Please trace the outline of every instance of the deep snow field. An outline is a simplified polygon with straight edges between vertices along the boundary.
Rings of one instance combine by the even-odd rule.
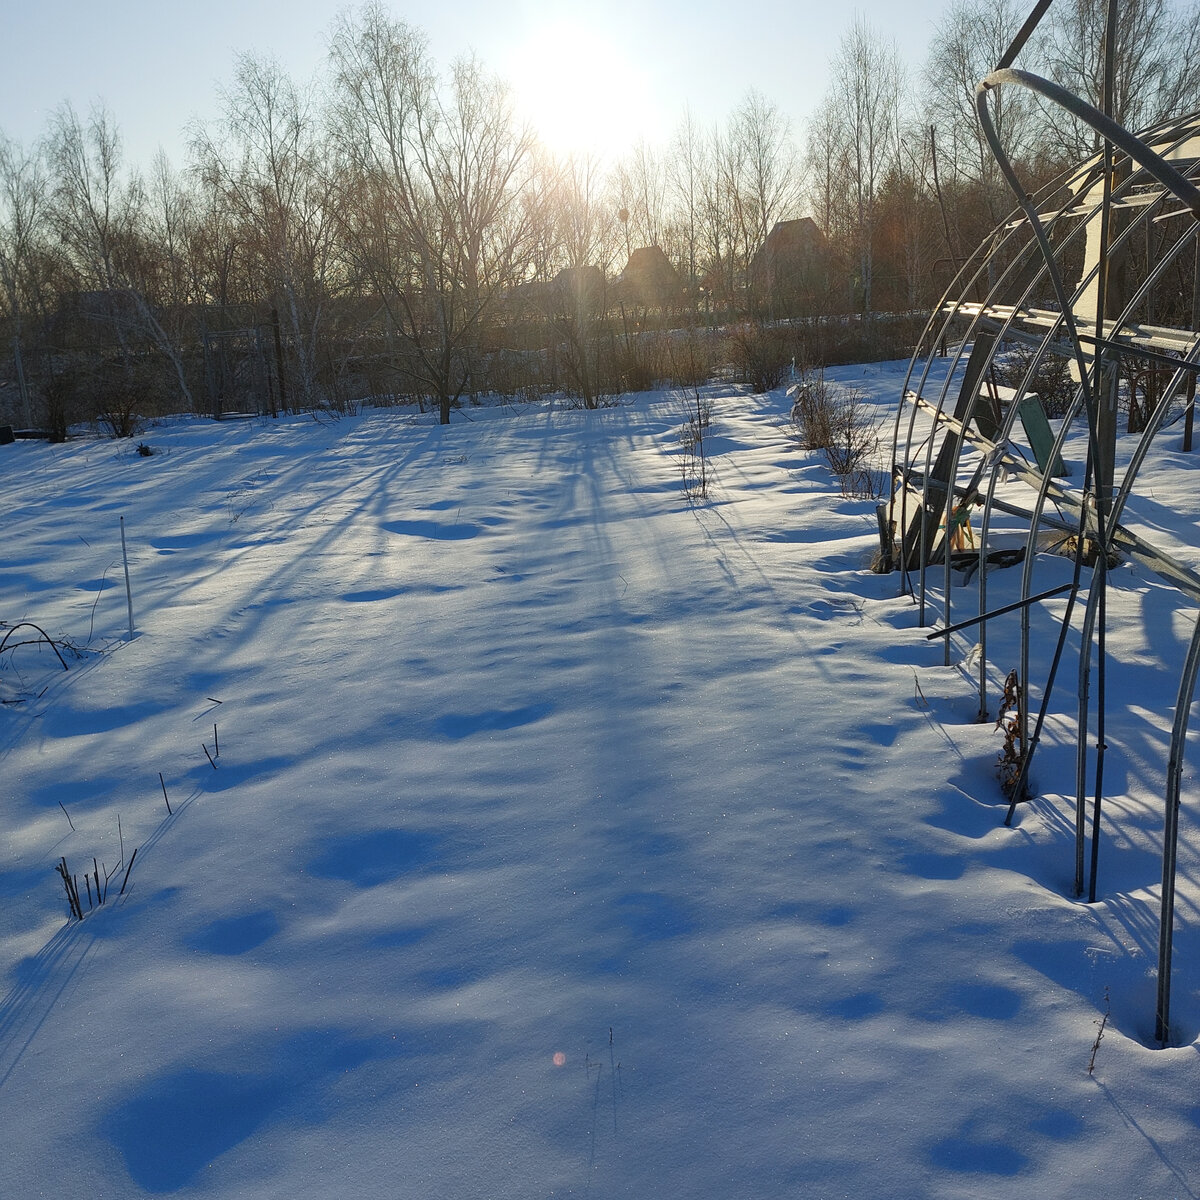
[[[1073,899],[1073,669],[1035,766],[1036,797],[1007,829],[995,770],[1002,734],[976,717],[970,630],[952,638],[950,667],[894,576],[866,570],[878,538],[872,501],[845,497],[821,457],[796,447],[784,397],[712,387],[709,500],[685,501],[677,458],[684,397],[658,392],[610,409],[469,410],[447,428],[392,410],[336,420],[163,421],[142,433],[152,455],[103,439],[0,447],[0,622],[30,621],[83,650],[65,672],[45,644],[0,653],[0,1191],[0,1196],[379,1197],[515,1200],[581,1196],[658,1200],[1195,1197],[1200,1189],[1200,882],[1192,766],[1186,767],[1171,1047],[1153,1048],[1162,781],[1180,655],[1196,615],[1168,586],[1126,564],[1113,573],[1106,821],[1097,905]],[[1193,456],[1166,454],[1131,521],[1194,544],[1200,508]],[[110,879],[106,903],[69,922],[59,859],[82,879],[95,858]],[[904,363],[830,371],[867,392],[890,424]],[[994,697],[1016,650],[1016,620],[988,626]],[[119,519],[125,517],[136,636],[128,638]],[[1037,575],[1047,589],[1070,578],[1068,561],[1047,556]],[[1016,571],[991,573],[993,604],[1016,597]],[[1049,646],[1056,600],[1034,616]]]

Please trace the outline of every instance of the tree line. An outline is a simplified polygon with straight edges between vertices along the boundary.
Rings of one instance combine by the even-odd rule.
[[[872,314],[926,311],[965,257],[1013,206],[975,122],[973,87],[1001,56],[1026,16],[1013,0],[955,0],[942,17],[921,70],[907,74],[893,44],[857,18],[841,39],[824,99],[798,132],[776,103],[752,89],[724,122],[704,128],[686,111],[669,146],[639,144],[610,166],[586,155],[556,159],[516,117],[507,86],[472,57],[440,71],[422,33],[374,2],[337,19],[319,85],[303,89],[273,60],[242,55],[220,97],[219,116],[189,129],[188,162],[177,168],[161,151],[147,169],[124,161],[117,118],[102,105],[84,116],[63,104],[36,145],[22,146],[0,133],[0,390],[0,421],[56,427],[100,414],[125,433],[139,411],[208,411],[245,393],[274,409],[339,406],[362,394],[430,403],[444,422],[465,397],[567,390],[591,406],[609,392],[702,376],[730,356],[766,384],[788,356],[903,352]],[[1200,80],[1200,1],[1133,0],[1120,8],[1114,116],[1131,129],[1192,108]],[[1095,148],[1091,133],[1029,93],[1000,89],[993,114],[1007,153],[1033,188]],[[1094,103],[1101,99],[1102,0],[1063,0],[1023,53],[1023,61]],[[774,228],[807,216],[805,255],[761,272]]]

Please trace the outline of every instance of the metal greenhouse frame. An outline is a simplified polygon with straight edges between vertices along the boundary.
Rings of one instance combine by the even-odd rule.
[[[1040,741],[1066,644],[1077,617],[1080,637],[1076,725],[1075,890],[1095,901],[1104,788],[1106,599],[1109,571],[1121,558],[1135,559],[1200,607],[1200,573],[1120,524],[1154,439],[1181,409],[1186,420],[1185,448],[1190,448],[1192,415],[1200,357],[1200,165],[1200,114],[1169,120],[1134,135],[1094,107],[1046,79],[1010,65],[1049,5],[1042,0],[1002,60],[976,88],[978,118],[999,168],[1019,206],[965,264],[929,321],[912,357],[893,429],[892,496],[880,509],[883,570],[897,569],[917,601],[921,625],[929,623],[932,594],[939,591],[945,662],[950,663],[950,634],[977,628],[979,719],[988,716],[988,623],[1015,611],[1021,621],[1013,772],[1006,785],[1010,801],[1006,824],[1028,795],[1029,771]],[[995,133],[989,111],[989,94],[1001,87],[1030,89],[1095,130],[1099,147],[1090,158],[1031,197],[1026,194]],[[1189,715],[1200,666],[1199,619],[1180,670],[1166,771],[1155,1038],[1167,1045],[1181,783]],[[1117,429],[1122,375],[1135,366],[1148,373],[1145,424],[1123,470],[1117,467]],[[1041,699],[1031,712],[1031,610],[1052,595],[1066,596],[1054,654],[1038,665]],[[1055,357],[1067,363],[1075,392],[1055,433],[1035,396],[1034,375]],[[1037,593],[1033,587],[1034,556],[1049,529],[1073,548],[1071,583]],[[1021,566],[1019,600],[988,610],[988,566]],[[1029,522],[1024,552],[989,548],[989,531],[1000,513]],[[1086,460],[1081,485],[1062,480],[1062,450],[1073,427],[1086,432]],[[976,607],[963,615],[951,612],[953,571],[974,572]],[[1105,55],[1105,108],[1111,110],[1116,2],[1110,0]],[[955,533],[973,506],[981,507],[979,543],[972,549],[957,548]],[[1023,347],[1025,371],[1015,387],[999,386],[996,369]],[[1014,478],[1031,486],[1028,503],[1016,506],[999,495],[1001,481]],[[1096,736],[1094,784],[1088,785],[1088,733]],[[1136,278],[1129,278],[1134,249],[1142,256]],[[952,344],[948,365],[936,350]]]

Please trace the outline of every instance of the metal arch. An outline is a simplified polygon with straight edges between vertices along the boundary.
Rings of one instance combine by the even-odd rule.
[[[1156,1007],[1156,1041],[1165,1046],[1169,1040],[1169,1020],[1178,834],[1182,770],[1190,710],[1200,666],[1200,620],[1198,618],[1189,647],[1177,697],[1168,762],[1164,815],[1164,835]]]
[[[1014,83],[1039,93],[1064,108],[1096,130],[1107,141],[1117,146],[1187,205],[1196,219],[1200,220],[1200,190],[1145,143],[1095,107],[1056,84],[1032,73],[1012,68],[1003,68],[990,74],[977,85],[977,98],[1005,83]]]
[[[944,408],[954,374],[966,343],[979,326],[991,297],[999,291],[1010,272],[1022,267],[1024,255],[1033,250],[1024,218],[1016,219],[1023,211],[1018,207],[1010,213],[990,240],[986,239],[967,260],[943,295],[930,317],[914,351],[902,388],[905,395],[909,393],[915,364],[924,356],[925,364],[914,392],[920,397],[928,379],[936,347],[944,340],[961,309],[962,299],[952,300],[956,293],[960,297],[976,287],[996,255],[1011,249],[1010,242],[1019,241],[1009,265],[984,296],[956,352],[939,395],[934,427]],[[1065,191],[1066,196],[1059,216],[1078,200],[1071,186],[1077,182],[1080,187],[1089,174],[1094,174],[1095,166],[1091,162],[1065,172],[1045,185],[1039,194],[1048,198]],[[924,562],[929,550],[923,534],[920,550],[921,563],[918,588],[919,622],[924,626],[926,595]],[[893,479],[897,478],[901,421],[904,408],[900,405],[894,422],[891,467]],[[908,491],[901,489],[900,528],[905,531],[908,521]],[[917,413],[914,407],[909,414],[906,442],[911,447]],[[925,343],[941,312],[945,314],[937,336]],[[901,569],[906,589],[912,590],[908,580],[908,562],[903,561]],[[922,497],[922,506],[928,506],[928,490],[925,486]],[[1025,294],[1035,286],[1040,276],[1035,276]],[[894,501],[890,512],[895,515]]]
[[[976,88],[977,112],[993,156],[1018,201],[1018,210],[968,258],[929,319],[910,361],[892,432],[893,515],[901,507],[901,568],[907,590],[909,568],[917,569],[922,625],[929,579],[939,548],[926,514],[938,506],[947,532],[941,540],[946,651],[949,655],[951,580],[949,524],[957,496],[982,494],[983,511],[978,549],[978,618],[956,626],[979,624],[979,711],[986,710],[987,548],[994,510],[1007,509],[996,493],[1001,470],[1015,467],[1036,488],[1017,605],[1021,613],[1021,783],[1023,787],[1050,703],[1058,664],[1073,626],[1075,596],[1084,585],[1076,722],[1076,886],[1083,886],[1092,652],[1096,647],[1098,689],[1091,885],[1096,886],[1104,755],[1105,602],[1109,558],[1115,546],[1129,549],[1193,601],[1200,601],[1200,577],[1119,525],[1153,444],[1180,398],[1184,382],[1200,373],[1200,187],[1169,159],[1183,146],[1189,162],[1200,156],[1200,116],[1170,118],[1135,136],[1099,110],[1046,79],[1010,66],[1021,41],[1046,9],[1043,0],[1001,62]],[[986,95],[1005,84],[1028,88],[1078,117],[1102,136],[1101,150],[1039,192],[1037,203],[1025,193],[992,128]],[[1179,681],[1166,776],[1156,1035],[1162,1045],[1168,1040],[1171,961],[1181,780],[1192,697],[1200,674],[1200,618]],[[1033,731],[1029,729],[1030,610],[1038,527],[1046,523],[1076,532],[1074,579],[1066,606]],[[1077,377],[1076,394],[1042,469],[1036,471],[1011,457],[1017,404],[1028,394],[1041,362],[1068,349]],[[1115,457],[1117,375],[1123,358],[1171,369],[1130,458],[1118,469]],[[1008,411],[986,437],[976,429],[984,377],[1007,338],[1037,345]],[[1177,331],[1133,322],[1172,269],[1195,248],[1192,327]],[[1052,481],[1052,466],[1080,409],[1086,414],[1087,464],[1082,489],[1064,490]],[[1108,263],[1141,232],[1146,236],[1146,276],[1109,311]],[[996,343],[971,364],[981,380],[963,388],[951,417],[946,406],[969,344],[986,328]],[[923,398],[938,348],[958,320],[967,324],[936,398]],[[922,523],[915,561],[909,557],[909,483],[917,483]],[[1083,237],[1085,266],[1074,289],[1066,286],[1063,263]],[[1178,236],[1160,238],[1152,255],[1149,229],[1182,216],[1189,226]],[[963,487],[958,479],[968,443],[980,456]],[[1050,286],[1057,311],[1033,309],[1030,298]],[[1083,581],[1085,543],[1099,548],[1088,584]],[[1048,502],[1069,509],[1071,526],[1045,515]],[[1112,55],[1105,52],[1106,95],[1111,95]],[[919,407],[933,424],[928,434],[917,422]],[[987,278],[982,300],[966,299]],[[1114,226],[1113,213],[1130,213],[1130,219]],[[1116,10],[1109,0],[1109,45]],[[1173,196],[1184,208],[1167,211]],[[1001,300],[1019,289],[1017,302]]]

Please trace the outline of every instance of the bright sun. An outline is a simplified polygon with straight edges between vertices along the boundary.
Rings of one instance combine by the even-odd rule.
[[[541,24],[519,47],[508,75],[520,115],[530,122],[547,148],[558,154],[618,156],[642,138],[651,138],[656,132],[656,109],[647,78],[632,65],[627,53],[608,36],[579,22],[560,19]]]

